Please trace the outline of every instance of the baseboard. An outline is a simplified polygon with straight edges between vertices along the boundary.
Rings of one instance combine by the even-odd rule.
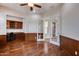
[[[59,46],[61,45],[57,42],[51,41],[49,42],[55,45]]]
[[[37,41],[44,41],[44,39],[37,39]]]

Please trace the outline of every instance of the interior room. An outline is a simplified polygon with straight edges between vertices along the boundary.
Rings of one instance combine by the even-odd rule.
[[[79,25],[78,27],[79,23],[79,3],[0,3],[0,56],[79,56]]]

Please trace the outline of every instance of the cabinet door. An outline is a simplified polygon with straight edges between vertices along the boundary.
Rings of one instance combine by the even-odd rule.
[[[23,22],[15,21],[13,21],[7,20],[6,25],[7,25],[7,29],[22,29],[23,25]]]
[[[17,22],[17,29],[22,29],[22,22]]]
[[[15,28],[15,22],[14,21],[10,21],[10,28],[13,29]]]
[[[18,23],[19,22],[15,21],[15,29],[18,29]]]

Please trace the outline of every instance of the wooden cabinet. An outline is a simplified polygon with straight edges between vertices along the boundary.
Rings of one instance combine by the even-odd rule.
[[[14,21],[10,21],[9,25],[10,23],[9,27],[10,26],[11,29],[13,29],[15,28],[15,22]]]
[[[15,28],[18,29],[22,29],[22,24],[23,26],[22,22],[20,22],[16,21],[15,24]]]
[[[22,29],[23,25],[23,22],[17,21],[13,21],[7,20],[7,29]]]
[[[17,22],[17,29],[21,29],[22,27],[22,22]]]

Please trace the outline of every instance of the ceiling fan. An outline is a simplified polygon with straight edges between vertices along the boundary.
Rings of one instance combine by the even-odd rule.
[[[31,11],[33,11],[33,7],[36,7],[41,8],[42,6],[36,4],[30,3],[23,3],[25,4],[20,4],[20,6],[27,6],[25,5],[29,6]]]

